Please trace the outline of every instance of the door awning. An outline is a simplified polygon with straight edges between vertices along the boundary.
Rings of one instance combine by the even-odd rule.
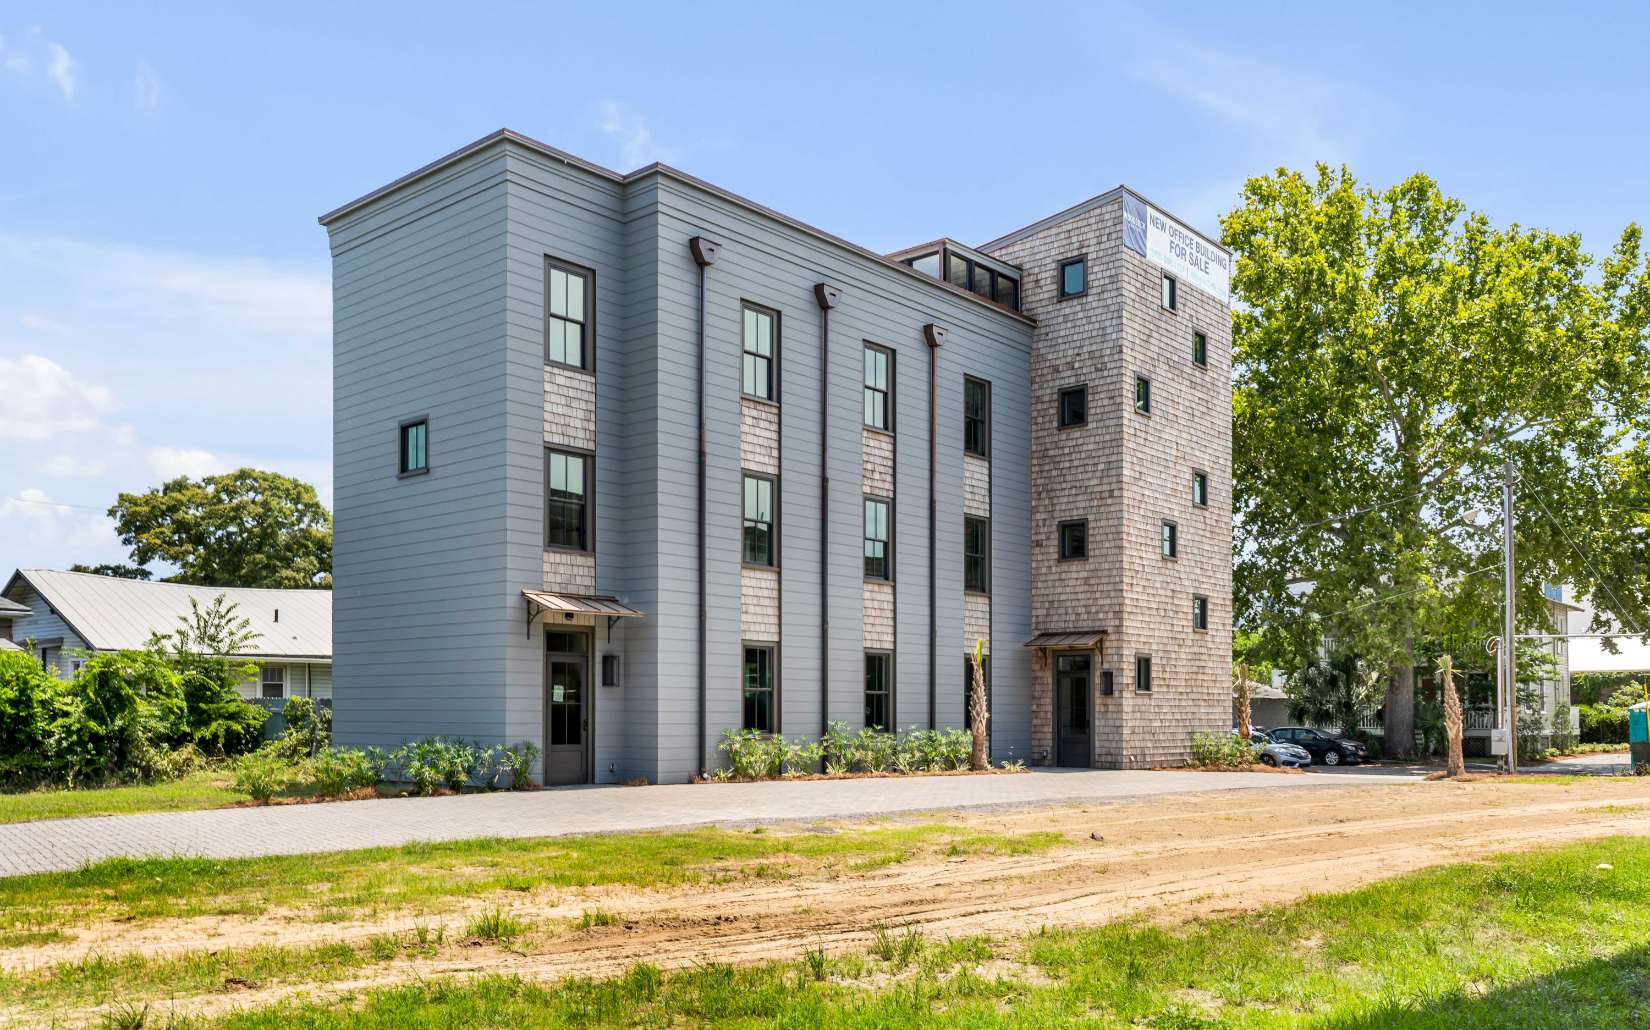
[[[1067,648],[1093,648],[1106,636],[1105,630],[1084,630],[1078,631],[1039,634],[1022,646],[1029,648],[1046,648],[1050,647]]]
[[[547,613],[558,613],[607,617],[610,629],[614,619],[626,617],[644,618],[644,613],[625,605],[611,596],[593,595],[583,595],[523,589],[522,594],[528,605],[528,628],[530,633],[532,622]]]

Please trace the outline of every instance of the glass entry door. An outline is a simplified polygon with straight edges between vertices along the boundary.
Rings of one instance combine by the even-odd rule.
[[[564,648],[579,647],[582,653],[550,653],[546,657],[545,698],[546,727],[545,734],[545,785],[587,783],[587,752],[589,740],[587,658],[582,652],[585,636],[573,634],[553,634],[558,639],[551,644]]]
[[[1092,765],[1092,672],[1093,656],[1089,654],[1058,654],[1055,659],[1055,713],[1056,765],[1063,767],[1088,767]]]

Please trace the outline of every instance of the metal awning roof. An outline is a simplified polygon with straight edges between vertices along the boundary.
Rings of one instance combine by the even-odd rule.
[[[610,596],[565,594],[524,589],[522,593],[529,603],[530,609],[536,606],[535,615],[547,611],[617,617],[645,617],[643,613],[627,606]]]
[[[1055,647],[1074,648],[1083,648],[1094,647],[1105,637],[1106,631],[1098,630],[1045,633],[1039,634],[1022,646],[1030,648]]]

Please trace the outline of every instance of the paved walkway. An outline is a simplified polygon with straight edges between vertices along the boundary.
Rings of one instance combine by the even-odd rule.
[[[1035,770],[1022,775],[947,776],[636,787],[602,786],[433,798],[412,798],[65,819],[0,825],[0,876],[70,870],[88,862],[113,857],[197,856],[223,858],[335,851],[425,841],[489,837],[533,837],[758,822],[851,818],[919,811],[1114,800],[1123,798],[1254,788],[1319,789],[1385,780],[1415,780],[1422,774],[1412,770],[1373,768],[1297,775],[1131,771]]]

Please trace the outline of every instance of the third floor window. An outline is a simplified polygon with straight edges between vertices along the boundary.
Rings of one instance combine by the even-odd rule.
[[[777,340],[776,313],[746,305],[743,312],[743,351],[742,390],[744,394],[763,400],[774,400],[774,364]]]

